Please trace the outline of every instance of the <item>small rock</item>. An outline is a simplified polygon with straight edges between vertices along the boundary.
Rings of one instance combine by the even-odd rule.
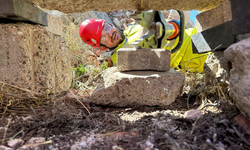
[[[187,111],[184,113],[184,118],[195,120],[196,120],[202,117],[203,114],[202,114],[200,110],[192,109]]]
[[[85,141],[81,141],[83,142],[77,143],[71,146],[70,150],[75,150],[88,149],[88,146],[86,142]]]
[[[246,130],[250,130],[250,121],[246,119],[244,115],[240,114],[241,115],[237,115],[234,119],[237,123],[237,124]]]
[[[8,146],[13,147],[11,148],[17,149],[17,148],[22,146],[24,142],[22,139],[12,139],[12,140],[8,142]]]
[[[5,147],[7,146],[0,145],[0,150],[13,150],[13,148]]]
[[[149,150],[153,149],[154,145],[155,144],[151,143],[148,139],[146,142],[140,145],[141,150]]]
[[[42,150],[46,147],[43,147],[46,145],[35,145],[36,144],[43,143],[45,142],[45,138],[43,137],[34,137],[32,138],[28,141],[21,147],[16,150]],[[35,146],[30,146],[32,145],[35,144],[33,145]]]
[[[123,148],[116,145],[114,145],[113,147],[112,145],[112,150],[123,150]]]
[[[27,140],[26,144],[34,144],[41,143],[45,142],[45,138],[43,137],[35,137],[31,138],[28,142]]]
[[[150,135],[145,142],[145,143],[140,144],[140,146],[141,150],[156,150],[154,147],[155,141],[155,137],[152,135]]]

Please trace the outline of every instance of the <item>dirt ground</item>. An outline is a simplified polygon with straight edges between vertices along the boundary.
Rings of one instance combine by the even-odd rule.
[[[50,95],[43,97],[36,97],[28,96],[18,97],[11,93],[13,88],[6,85],[1,85],[0,92],[0,111],[1,115],[0,124],[0,131],[1,143],[0,150],[82,150],[86,149],[99,150],[169,150],[243,150],[250,149],[250,132],[246,130],[241,126],[237,124],[235,117],[240,115],[239,111],[232,100],[228,95],[228,84],[218,82],[213,85],[204,85],[204,74],[192,73],[191,74],[185,73],[186,81],[181,95],[177,97],[174,103],[166,107],[154,106],[155,107],[139,106],[135,108],[122,108],[102,106],[98,106],[92,103],[90,98],[72,94],[72,90],[57,97]],[[190,110],[197,110],[203,115],[199,118],[188,119],[185,114]],[[92,81],[92,87],[96,86],[101,81],[101,77]]]
[[[205,103],[197,104],[197,96],[184,94],[176,99],[174,103],[168,107],[162,108],[158,106],[152,107],[143,106],[135,108],[116,108],[101,106],[97,106],[88,102],[87,97],[78,99],[84,104],[85,108],[75,98],[68,98],[68,95],[57,98],[46,99],[22,98],[15,98],[11,95],[1,94],[1,98],[2,102],[1,109],[2,116],[0,122],[0,134],[2,145],[0,149],[6,150],[12,146],[13,149],[26,150],[34,149],[39,150],[65,150],[69,149],[74,150],[86,149],[107,150],[132,150],[136,149],[147,150],[159,149],[164,150],[170,149],[175,150],[201,149],[205,150],[209,149],[222,150],[226,149],[233,150],[250,149],[250,133],[237,125],[233,118],[239,114],[239,112],[234,105],[231,105],[224,101],[208,101]],[[196,108],[202,111],[203,116],[196,120],[186,119],[182,116],[187,110]],[[3,99],[12,99],[9,104],[4,105]],[[189,107],[187,104],[187,97],[189,100]]]

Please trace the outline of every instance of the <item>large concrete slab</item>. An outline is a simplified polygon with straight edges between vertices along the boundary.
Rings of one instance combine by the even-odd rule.
[[[175,99],[180,93],[184,84],[185,78],[183,74],[172,69],[167,72],[145,71],[140,71],[118,72],[117,67],[107,68],[103,75],[103,82],[99,84],[90,97],[92,102],[96,104],[103,105],[115,106],[120,107],[129,107],[145,105],[150,106],[166,106],[172,104],[175,100]]]
[[[47,17],[47,13],[36,7],[32,4],[27,2],[24,0],[0,0],[0,23],[6,23],[19,21],[35,23],[35,24],[48,25]]]
[[[168,71],[170,68],[170,62],[171,52],[164,49],[144,49],[122,48],[118,50],[117,55],[117,64],[118,70],[123,71],[142,70],[147,70],[164,71]]]

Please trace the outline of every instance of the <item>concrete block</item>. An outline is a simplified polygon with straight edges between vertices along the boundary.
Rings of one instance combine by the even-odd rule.
[[[32,4],[27,2],[24,0],[0,0],[0,22],[3,23],[16,22],[18,21],[36,23],[34,24],[48,25],[47,17],[47,13],[36,7]]]
[[[197,26],[197,31],[199,32],[215,27],[224,23],[232,20],[231,4],[230,0],[223,0],[223,3],[219,5],[219,6],[215,8],[201,13],[196,16],[197,21],[196,28]]]
[[[63,30],[63,21],[59,18],[52,16],[54,15],[48,14],[47,13],[48,22],[48,26],[45,28],[50,32],[56,34],[54,35],[62,36]]]
[[[179,95],[182,90],[184,84],[185,78],[183,74],[172,69],[166,72],[148,71],[136,71],[122,72],[118,71],[117,67],[113,67],[107,69],[103,75],[103,82],[99,84],[90,97],[91,102],[101,105],[106,105],[120,107],[131,107],[144,105],[151,106],[166,106],[172,104],[175,100],[175,98]]]
[[[142,70],[149,70],[164,71],[168,71],[170,68],[170,62],[171,52],[164,49],[140,49],[126,48],[122,48],[118,50],[117,55],[117,59],[118,63],[117,64],[118,70],[123,71]]]
[[[46,95],[48,91],[52,91],[61,81],[64,81],[53,93],[57,94],[63,91],[66,91],[70,87],[72,78],[72,69],[70,60],[66,46],[61,38],[51,33],[46,31],[45,27],[23,23],[16,24],[0,24],[0,81],[9,84],[13,85],[33,91],[39,95]],[[26,93],[16,92],[21,95]]]

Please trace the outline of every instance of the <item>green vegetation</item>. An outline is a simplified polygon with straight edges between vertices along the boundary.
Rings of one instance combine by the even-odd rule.
[[[93,53],[93,49],[90,45],[84,44],[79,36],[78,30],[81,23],[80,19],[67,19],[69,20],[64,22],[63,36],[65,40],[66,46],[69,48],[70,52],[70,56],[73,68],[72,72],[73,74],[73,78],[71,88],[75,89],[84,93],[89,89],[93,89],[94,87],[93,83],[90,82],[95,82],[97,81],[97,77],[99,78],[102,71],[108,68],[108,62],[105,61],[101,63],[97,60],[97,56]],[[74,21],[69,21],[72,20]]]

